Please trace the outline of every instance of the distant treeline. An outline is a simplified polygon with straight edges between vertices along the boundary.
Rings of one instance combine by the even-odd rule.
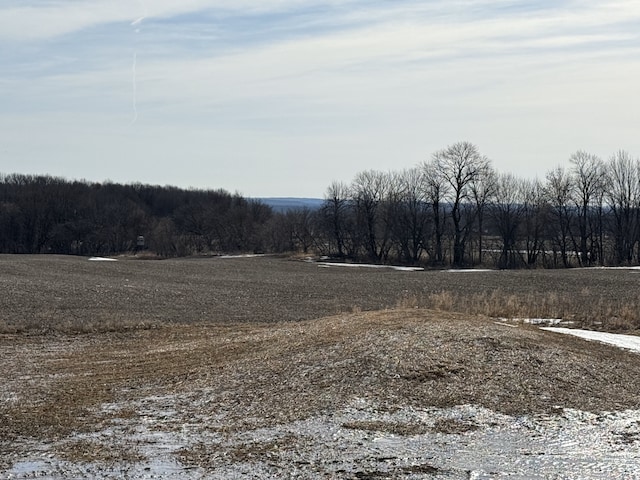
[[[402,263],[462,267],[482,264],[502,268],[564,267],[598,265],[637,265],[640,261],[640,161],[621,150],[606,161],[581,150],[571,156],[569,169],[559,167],[548,172],[544,180],[523,179],[511,174],[496,172],[487,158],[471,143],[459,142],[433,154],[431,159],[414,168],[398,172],[365,171],[358,174],[350,184],[336,182],[329,186],[316,228],[316,243],[323,253],[376,262],[398,261]]]
[[[272,213],[270,208],[262,204],[222,190],[207,191],[135,184],[94,183],[71,181],[56,177],[12,174],[0,176],[0,251],[4,253],[48,253],[90,255],[108,255],[134,251],[138,246],[138,237],[144,237],[144,248],[163,256],[181,256],[204,252],[218,251],[231,252],[264,250],[264,225],[270,220]]]
[[[559,167],[548,172],[544,180],[526,179],[495,171],[490,162],[472,143],[460,142],[434,153],[431,159],[409,170],[384,172],[370,170],[358,173],[351,183],[333,182],[328,188],[320,209],[299,208],[277,213],[264,203],[220,190],[205,191],[135,184],[73,182],[48,176],[0,175],[0,251],[6,253],[117,254],[136,250],[138,238],[143,235],[146,249],[162,257],[203,253],[256,252],[270,253],[301,252],[354,261],[459,267],[483,265],[501,268],[550,268],[598,265],[640,265],[640,161],[621,150],[606,161],[581,150],[571,156],[569,169]]]

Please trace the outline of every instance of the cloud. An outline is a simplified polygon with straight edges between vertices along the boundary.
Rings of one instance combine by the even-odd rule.
[[[166,177],[188,185],[188,172],[169,166],[172,158],[188,159],[202,172],[215,168],[229,170],[226,187],[253,193],[240,183],[249,168],[266,178],[265,162],[292,171],[301,157],[314,166],[318,195],[333,178],[348,179],[359,169],[411,166],[438,148],[464,138],[477,143],[503,169],[516,160],[522,161],[518,171],[546,168],[541,159],[554,164],[579,147],[604,155],[611,147],[632,149],[637,143],[637,79],[640,75],[640,12],[635,1],[536,2],[535,6],[518,1],[365,1],[267,0],[263,1],[143,0],[50,1],[26,8],[23,1],[9,0],[0,7],[0,36],[14,47],[0,52],[0,61],[7,67],[1,80],[3,89],[15,93],[3,103],[0,119],[17,159],[47,155],[63,166],[74,156],[75,167],[90,168],[77,158],[98,157],[109,171],[108,158],[117,158],[120,167],[137,161],[137,177],[150,181],[149,157],[167,168]],[[274,178],[273,194],[284,187],[289,180]],[[139,117],[130,127],[134,99]],[[135,91],[132,85],[132,58],[136,61]],[[191,184],[206,181],[206,176],[196,174]],[[40,147],[29,141],[38,132]],[[343,174],[324,173],[323,167]]]
[[[72,2],[61,0],[52,0],[43,4],[14,0],[5,0],[0,8],[0,40],[19,42],[38,41],[85,30],[102,25],[121,22],[130,24],[140,20],[142,12],[150,19],[164,19],[206,11],[219,12],[225,14],[236,13],[256,15],[276,11],[285,11],[299,7],[306,7],[319,4],[349,3],[347,2],[323,2],[316,0],[174,0],[87,0],[80,2]]]
[[[227,120],[253,118],[278,117],[280,125],[290,118],[351,118],[369,115],[373,112],[441,108],[463,103],[474,108],[507,102],[525,109],[538,109],[546,104],[575,105],[588,98],[590,92],[598,98],[602,93],[624,95],[631,87],[629,83],[638,67],[636,59],[640,44],[637,31],[624,25],[609,32],[594,33],[591,22],[595,21],[594,9],[611,22],[629,18],[631,7],[627,1],[606,6],[597,5],[574,12],[541,11],[533,15],[516,16],[507,22],[489,16],[485,19],[460,21],[443,16],[439,21],[419,16],[409,19],[397,6],[362,9],[357,16],[379,18],[380,11],[388,11],[382,22],[298,37],[271,38],[269,42],[199,52],[191,57],[180,56],[180,48],[165,43],[163,30],[145,31],[146,41],[161,55],[145,54],[144,48],[137,54],[136,81],[139,107],[160,117],[175,115],[200,122],[215,114],[224,114]],[[113,105],[131,106],[131,52],[124,49],[119,57],[103,55],[106,60],[89,69],[55,72],[44,77],[17,78],[15,85],[47,103],[59,100],[61,108],[113,109]],[[606,76],[622,68],[624,63],[630,76],[623,77],[612,87]],[[271,2],[271,8],[293,8],[297,2]],[[166,13],[174,2],[160,3],[153,7]],[[410,10],[424,12],[421,4],[411,4]]]

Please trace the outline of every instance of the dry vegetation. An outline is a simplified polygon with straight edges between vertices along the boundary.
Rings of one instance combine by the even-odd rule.
[[[170,397],[171,408],[180,414],[158,421],[163,429],[178,430],[195,419],[208,419],[202,428],[224,434],[277,425],[340,409],[360,397],[391,410],[401,407],[450,406],[473,403],[502,413],[554,412],[557,405],[591,411],[637,408],[640,404],[640,357],[599,344],[587,344],[579,339],[552,334],[528,327],[507,328],[480,317],[413,309],[349,314],[300,323],[166,326],[124,334],[110,332],[76,339],[3,336],[0,341],[5,377],[3,392],[5,398],[0,409],[0,448],[6,456],[25,438],[49,439],[52,443],[80,433],[97,431],[120,421],[145,418],[144,398]],[[141,456],[134,446],[99,448],[91,441],[61,443],[59,455],[79,461],[134,461]],[[346,429],[381,430],[397,434],[418,434],[424,426],[371,423],[345,425]],[[433,427],[440,432],[455,433],[473,430],[473,425],[451,422]],[[106,404],[120,407],[104,409]]]
[[[585,301],[610,314],[605,323],[622,315],[616,305],[635,302],[636,273],[599,270],[471,273],[370,271],[319,268],[313,264],[270,258],[97,263],[66,257],[1,257],[3,332],[0,336],[0,361],[4,367],[0,398],[0,470],[25,454],[23,446],[33,439],[53,444],[57,457],[76,462],[138,462],[145,456],[135,445],[104,445],[81,435],[124,423],[133,425],[151,418],[162,431],[179,431],[189,424],[223,436],[329,413],[361,398],[387,409],[474,404],[508,414],[555,412],[558,406],[594,411],[640,408],[640,356],[609,347],[524,326],[509,329],[487,317],[452,310],[521,317],[529,315],[587,319]],[[413,435],[429,430],[455,434],[474,430],[474,424],[447,420],[431,426],[376,422],[343,424],[343,428]],[[296,447],[297,440],[283,438],[224,450],[226,460],[264,458],[273,451]],[[182,464],[214,469],[222,453],[202,445],[180,451]],[[163,400],[174,414],[165,416],[148,408],[148,399]],[[541,304],[526,306],[527,299]]]

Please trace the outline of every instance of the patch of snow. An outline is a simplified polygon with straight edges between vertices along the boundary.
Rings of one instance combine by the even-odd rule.
[[[533,325],[558,325],[563,323],[563,319],[559,318],[529,318],[525,319],[514,319],[514,320]]]
[[[365,268],[380,269],[392,269],[392,270],[408,272],[424,271],[424,268],[420,267],[400,266],[387,265],[365,264],[341,263],[326,262],[322,262],[317,265],[322,268],[337,267]]]
[[[87,260],[91,261],[110,262],[114,262],[118,260],[116,259],[104,257],[91,257]]]
[[[571,325],[575,323],[575,322],[569,320],[565,320],[561,318],[514,318],[498,317],[494,323],[505,326],[516,326],[520,324],[527,324],[539,326],[539,325],[550,326],[567,325]]]
[[[267,256],[264,254],[241,254],[237,255],[221,255],[216,258],[225,259],[248,258],[253,258]]]
[[[572,335],[591,341],[596,341],[632,351],[636,353],[640,353],[640,336],[619,334],[586,330],[557,327],[544,327],[541,329],[553,332]]]
[[[605,270],[632,270],[636,271],[640,270],[640,266],[623,266],[611,267],[603,266],[599,266],[597,267],[585,267],[586,269]]]
[[[522,323],[534,325],[558,325],[562,323],[573,323],[559,318],[499,318],[498,320],[505,322],[509,322]]]
[[[448,270],[444,270],[444,272],[451,273],[469,273],[474,272],[472,273],[490,272],[494,272],[497,270],[485,269],[446,269]]]
[[[424,271],[424,268],[420,267],[399,266],[390,266],[387,268],[390,268],[397,271],[412,272],[420,271]]]

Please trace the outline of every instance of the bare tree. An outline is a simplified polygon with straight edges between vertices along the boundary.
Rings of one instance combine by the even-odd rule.
[[[357,174],[352,184],[353,199],[358,221],[368,255],[371,261],[379,262],[385,257],[389,250],[389,236],[390,230],[389,213],[385,203],[390,188],[389,175],[379,171],[369,170]]]
[[[431,219],[432,231],[430,236],[433,244],[425,247],[429,252],[433,264],[440,265],[444,263],[443,240],[447,215],[445,200],[449,192],[449,185],[437,166],[434,161],[423,163],[421,168],[423,179],[425,200],[428,204],[431,211]]]
[[[414,264],[418,263],[425,246],[425,236],[428,219],[429,206],[425,198],[424,175],[421,169],[413,168],[401,172],[393,178],[394,189],[397,194],[395,206],[393,229],[393,238],[398,250],[399,256],[403,261]]]
[[[501,174],[498,178],[495,189],[494,200],[489,211],[495,228],[502,240],[502,249],[499,264],[499,268],[514,268],[518,265],[520,256],[517,247],[518,230],[525,217],[526,207],[524,197],[526,183],[511,174]]]
[[[350,193],[349,188],[345,183],[334,181],[327,189],[324,202],[321,211],[322,217],[330,232],[330,237],[334,246],[338,256],[342,258],[345,254],[346,230],[347,218],[349,214],[349,201]]]
[[[607,202],[613,216],[612,230],[614,241],[615,257],[617,264],[631,264],[633,260],[634,247],[638,239],[638,217],[640,209],[640,167],[638,159],[632,159],[628,153],[621,150],[612,156],[607,165],[608,186],[607,193]]]
[[[470,186],[472,199],[475,205],[477,225],[478,253],[478,263],[483,264],[483,245],[484,223],[485,210],[496,192],[498,181],[498,176],[495,170],[487,163],[486,170],[472,180]]]
[[[300,250],[307,255],[316,237],[314,229],[314,212],[307,207],[288,210],[284,215],[287,224],[289,225],[292,242],[294,249]]]
[[[544,187],[538,179],[534,180],[523,180],[521,186],[522,190],[522,194],[524,221],[521,227],[526,257],[526,266],[533,267],[538,263],[540,255],[544,255],[544,232],[548,222],[548,204],[545,197]]]
[[[604,166],[602,160],[595,155],[579,150],[570,157],[572,167],[571,171],[575,187],[573,191],[575,204],[577,211],[577,219],[579,234],[579,253],[578,258],[581,266],[589,264],[598,256],[598,251],[594,246],[596,242],[597,225],[590,221],[592,211],[597,207],[597,200],[602,198],[601,193],[605,184],[604,179]]]
[[[476,146],[468,142],[458,142],[434,154],[434,164],[450,188],[451,216],[454,228],[453,247],[453,266],[460,266],[464,264],[465,245],[473,218],[463,218],[465,203],[469,201],[471,193],[471,184],[484,174],[489,166],[489,160],[481,155]]]
[[[573,197],[573,180],[570,174],[562,167],[557,167],[547,173],[545,190],[551,209],[551,214],[554,221],[549,226],[554,254],[554,265],[557,264],[557,260],[556,255],[559,250],[563,266],[570,267],[569,259],[570,247],[572,240],[571,224],[573,217],[573,210],[571,204],[571,200]]]

